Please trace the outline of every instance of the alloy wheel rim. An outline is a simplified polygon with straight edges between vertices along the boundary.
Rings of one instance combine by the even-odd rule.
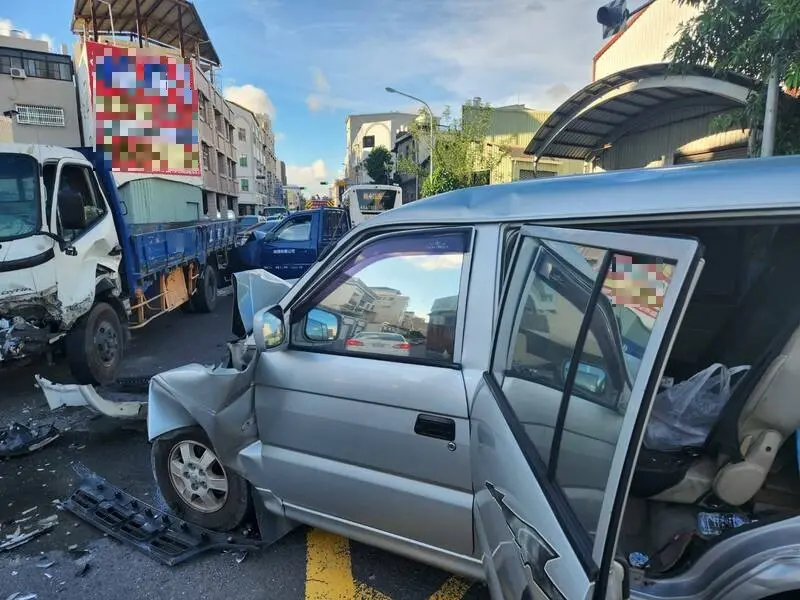
[[[169,455],[169,470],[171,482],[175,490],[184,502],[194,510],[207,514],[219,511],[224,505],[227,499],[229,488],[227,476],[224,468],[214,452],[202,443],[191,440],[184,440],[175,445]]]

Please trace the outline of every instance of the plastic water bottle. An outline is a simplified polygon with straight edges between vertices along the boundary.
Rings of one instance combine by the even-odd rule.
[[[631,567],[636,568],[642,568],[646,566],[649,562],[649,556],[641,552],[631,552],[629,555],[629,563]]]
[[[700,512],[697,517],[697,524],[699,532],[705,536],[716,536],[728,530],[740,527],[751,522],[748,517],[734,513],[716,513]]]

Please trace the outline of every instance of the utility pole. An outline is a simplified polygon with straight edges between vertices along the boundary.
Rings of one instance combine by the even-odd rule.
[[[772,65],[768,82],[761,149],[761,157],[768,157],[774,155],[775,138],[776,134],[777,116],[780,92],[779,79],[780,63],[777,51],[773,58]]]
[[[397,90],[391,87],[386,87],[385,90],[389,93],[397,94],[411,99],[424,105],[428,112],[430,117],[430,149],[429,172],[429,176],[432,176],[434,165],[434,146],[435,142],[434,133],[434,116],[430,107],[426,102],[416,97]]]

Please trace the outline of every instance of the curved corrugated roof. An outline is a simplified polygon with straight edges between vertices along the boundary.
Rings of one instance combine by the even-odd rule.
[[[527,154],[559,158],[586,160],[629,131],[643,128],[654,115],[670,111],[676,112],[676,119],[686,119],[686,113],[677,116],[677,109],[691,109],[692,117],[719,113],[743,104],[754,83],[747,78],[734,74],[718,75],[709,69],[698,67],[687,68],[679,74],[673,73],[668,62],[629,68],[589,84],[558,107],[538,130],[525,150]]]

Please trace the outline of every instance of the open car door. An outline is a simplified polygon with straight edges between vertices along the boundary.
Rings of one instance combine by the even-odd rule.
[[[476,532],[492,597],[517,600],[547,598],[571,600],[625,598],[627,593],[624,561],[615,560],[617,535],[644,428],[677,328],[702,266],[701,247],[696,240],[532,226],[524,226],[508,276],[497,327],[492,367],[478,388],[471,407],[471,451]]]

